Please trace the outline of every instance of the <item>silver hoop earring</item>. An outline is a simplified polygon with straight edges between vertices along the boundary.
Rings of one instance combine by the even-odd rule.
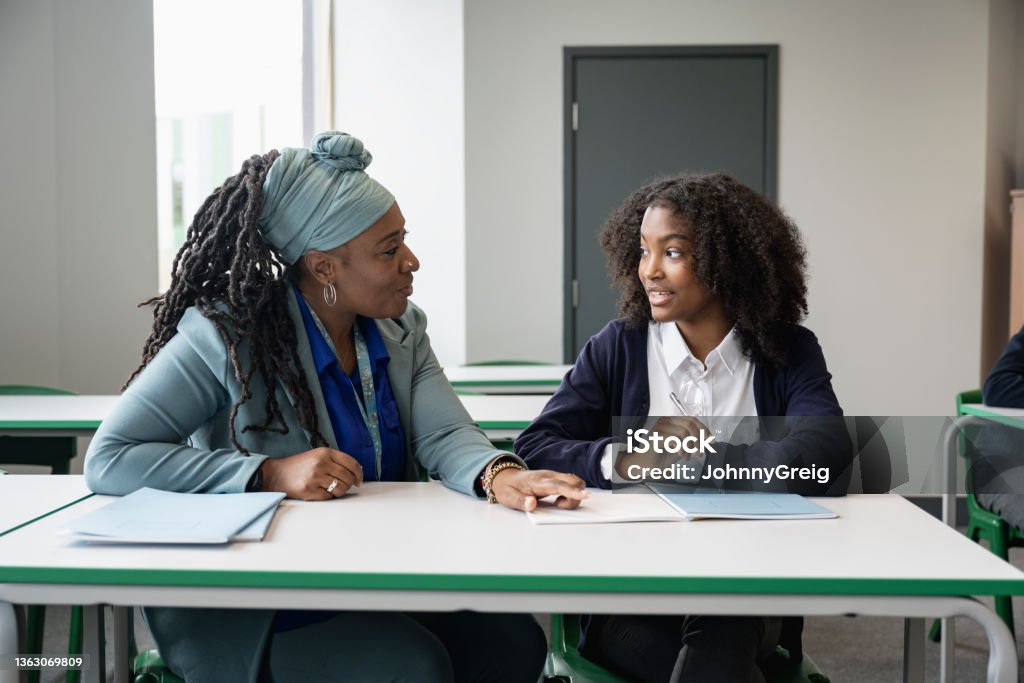
[[[337,298],[337,294],[335,286],[331,281],[330,283],[325,284],[323,290],[323,298],[326,304],[332,307],[335,305]]]

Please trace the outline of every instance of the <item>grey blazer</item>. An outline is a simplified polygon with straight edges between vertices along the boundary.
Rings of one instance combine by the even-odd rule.
[[[84,465],[87,484],[95,493],[124,495],[144,486],[180,492],[240,492],[265,458],[290,456],[312,448],[311,435],[300,428],[291,397],[280,380],[268,388],[254,376],[251,399],[240,408],[236,420],[237,438],[252,454],[247,457],[230,443],[229,414],[242,389],[234,376],[226,348],[214,325],[193,307],[183,315],[176,334],[126,390],[92,439]],[[388,373],[407,441],[406,480],[417,479],[417,465],[452,489],[474,496],[474,482],[488,462],[499,453],[470,418],[445,377],[431,349],[423,312],[411,303],[403,317],[376,321],[390,357]],[[143,611],[164,660],[190,683],[209,681],[256,681],[275,612],[266,610],[148,608]],[[288,310],[298,338],[298,353],[317,412],[319,428],[331,447],[338,446],[325,405],[298,305],[290,297]],[[248,423],[262,423],[267,391],[275,391],[288,433],[241,431]],[[248,357],[244,347],[239,357]]]

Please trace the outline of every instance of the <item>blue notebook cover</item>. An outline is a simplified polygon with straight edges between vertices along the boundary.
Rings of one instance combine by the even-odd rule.
[[[649,488],[676,509],[688,520],[715,518],[730,519],[826,519],[839,517],[836,513],[797,494],[781,493],[716,493],[712,494],[680,493],[678,488],[662,484],[648,484]]]
[[[142,488],[81,517],[71,523],[67,529],[75,539],[108,543],[221,544],[234,540],[261,540],[271,520],[275,509],[285,494],[266,492],[230,494],[191,494],[170,492],[147,488]]]

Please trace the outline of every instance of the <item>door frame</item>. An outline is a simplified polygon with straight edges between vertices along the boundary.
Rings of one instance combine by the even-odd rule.
[[[574,202],[576,181],[574,120],[575,84],[574,76],[576,60],[599,57],[627,58],[730,57],[762,57],[765,70],[765,139],[764,160],[765,195],[773,202],[777,202],[779,45],[766,44],[751,45],[659,46],[567,46],[563,48],[563,205],[564,212],[563,347],[564,363],[575,362],[575,301],[578,294],[575,246],[576,207]]]

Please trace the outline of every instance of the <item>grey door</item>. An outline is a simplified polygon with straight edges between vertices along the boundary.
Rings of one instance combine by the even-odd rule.
[[[565,48],[565,183],[566,215],[565,360],[572,363],[583,344],[617,314],[618,292],[611,290],[597,236],[605,217],[638,186],[659,176],[688,171],[725,171],[774,200],[776,192],[777,106],[777,46],[767,46],[705,47]]]

